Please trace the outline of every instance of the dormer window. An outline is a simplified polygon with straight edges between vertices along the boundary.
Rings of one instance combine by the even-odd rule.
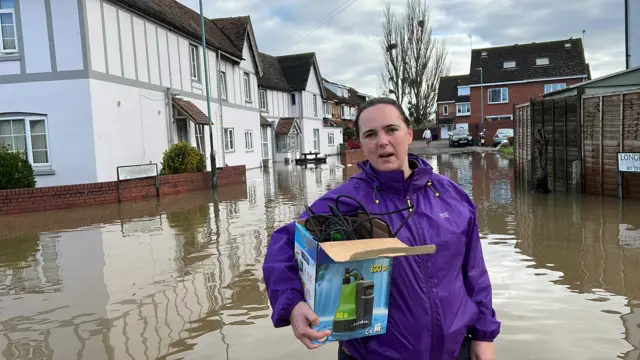
[[[516,66],[516,61],[505,61],[503,64],[503,68],[507,69],[510,68],[515,68]]]
[[[549,58],[547,57],[536,58],[536,65],[540,66],[541,65],[549,65]]]
[[[482,58],[486,58],[487,56],[487,51],[482,51],[481,56]]]
[[[571,48],[571,44],[572,43],[568,42],[564,44],[565,48]]]

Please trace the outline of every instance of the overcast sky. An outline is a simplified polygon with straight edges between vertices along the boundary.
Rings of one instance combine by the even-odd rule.
[[[468,73],[470,54],[470,40],[467,34],[472,34],[473,48],[563,39],[582,36],[582,30],[586,30],[585,39],[586,55],[594,78],[624,69],[624,0],[430,0],[431,22],[435,35],[445,39],[448,45],[451,74]],[[378,77],[381,69],[382,57],[379,45],[385,0],[204,0],[205,15],[209,18],[250,15],[260,51],[275,55],[309,52],[316,52],[322,74],[327,79],[354,87],[359,91],[375,95],[379,84]],[[394,8],[401,13],[406,0],[390,0]],[[198,11],[198,0],[179,0],[186,5]]]

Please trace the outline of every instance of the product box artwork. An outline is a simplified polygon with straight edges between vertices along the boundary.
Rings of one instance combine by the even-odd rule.
[[[389,238],[383,226],[376,226],[375,237],[370,239],[334,241],[318,243],[305,225],[305,220],[300,220],[296,223],[295,242],[295,256],[299,269],[299,275],[304,291],[305,300],[320,319],[319,325],[312,327],[318,331],[331,330],[331,336],[313,343],[326,343],[382,334],[386,332],[392,265],[392,257],[435,253],[435,245],[409,247],[396,238]]]

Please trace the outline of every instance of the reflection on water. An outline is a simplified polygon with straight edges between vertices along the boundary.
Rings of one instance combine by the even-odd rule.
[[[225,187],[214,193],[209,190],[141,202],[0,218],[0,357],[6,359],[224,359],[335,358],[335,343],[310,353],[292,336],[290,328],[273,329],[260,267],[271,231],[296,217],[308,203],[359,171],[356,166],[342,167],[332,157],[327,165],[303,167],[277,165],[270,169],[248,171],[248,185]],[[495,306],[504,327],[496,344],[499,359],[638,359],[640,355],[640,239],[640,203],[597,198],[539,197],[520,193],[514,189],[511,162],[495,154],[460,154],[428,158],[435,170],[459,182],[476,202],[485,255],[494,284]]]

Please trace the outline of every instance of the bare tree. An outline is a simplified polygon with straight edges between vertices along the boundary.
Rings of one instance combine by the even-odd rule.
[[[403,20],[397,18],[395,14],[392,12],[390,3],[387,3],[384,10],[385,21],[383,25],[383,35],[381,41],[381,48],[384,55],[384,69],[380,75],[381,91],[384,95],[395,98],[400,104],[405,105],[406,98],[408,94],[407,77],[408,79],[407,67],[408,61],[407,37],[404,35]]]
[[[425,0],[407,0],[404,14],[399,18],[392,12],[389,2],[384,9],[385,20],[383,27],[382,43],[384,58],[384,69],[381,76],[382,88],[392,95],[400,103],[407,106],[410,117],[415,125],[419,126],[430,120],[435,113],[439,81],[442,76],[448,75],[449,69],[447,58],[447,48],[444,40],[433,37],[430,21],[430,11]]]

